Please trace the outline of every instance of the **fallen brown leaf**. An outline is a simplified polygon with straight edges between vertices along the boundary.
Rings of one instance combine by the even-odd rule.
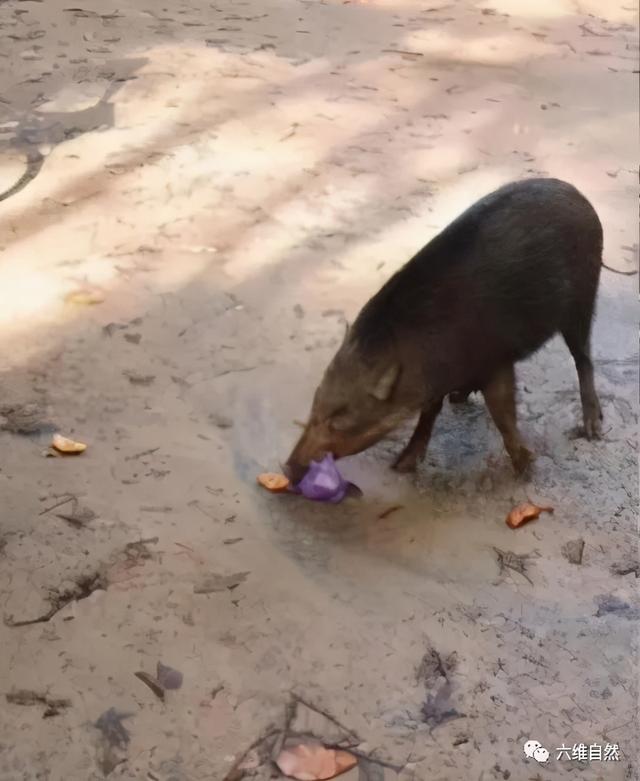
[[[276,764],[283,774],[298,781],[323,781],[334,778],[351,769],[357,764],[357,758],[349,752],[337,749],[327,748],[317,741],[305,741],[283,749],[276,758]]]
[[[554,513],[554,508],[550,506],[540,506],[527,502],[514,507],[506,518],[506,523],[510,528],[515,529],[533,520],[537,519],[542,512]]]
[[[55,516],[76,528],[81,528],[85,526],[97,517],[97,514],[89,508],[79,506],[77,499],[74,496],[73,503],[70,513],[59,513]]]
[[[139,671],[133,674],[149,687],[154,694],[162,701],[164,701],[164,688],[153,676],[143,671]]]
[[[562,546],[561,551],[564,558],[571,563],[577,565],[582,564],[585,542],[582,538],[568,541]]]
[[[157,662],[157,674],[156,679],[161,686],[166,690],[178,689],[181,688],[183,681],[183,674],[177,670],[160,662]]]

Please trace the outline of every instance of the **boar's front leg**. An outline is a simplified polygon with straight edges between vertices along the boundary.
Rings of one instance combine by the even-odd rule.
[[[396,461],[393,468],[397,471],[402,472],[410,472],[415,470],[419,462],[424,458],[435,420],[441,409],[443,402],[442,398],[425,407],[421,413],[415,430],[409,442]]]
[[[458,390],[450,393],[448,398],[450,403],[456,405],[464,404],[468,401],[471,390]]]
[[[509,455],[515,470],[518,474],[525,472],[530,465],[533,455],[523,442],[517,424],[515,381],[515,371],[512,364],[498,371],[491,380],[482,390],[488,408],[494,422],[502,436],[505,447]]]

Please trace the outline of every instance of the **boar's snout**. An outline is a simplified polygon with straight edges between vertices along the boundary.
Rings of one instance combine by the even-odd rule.
[[[304,476],[307,470],[307,467],[299,463],[292,461],[290,456],[290,458],[286,463],[284,467],[284,472],[291,482],[291,483],[296,484],[300,482]]]
[[[313,461],[320,461],[329,451],[328,442],[327,438],[319,426],[309,424],[306,428],[290,455],[285,465],[285,472],[292,482],[296,483],[300,481],[305,474],[312,460]]]

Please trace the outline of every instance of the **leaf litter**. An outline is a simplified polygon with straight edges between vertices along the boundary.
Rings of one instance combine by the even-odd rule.
[[[324,781],[335,778],[355,766],[358,760],[353,754],[343,750],[325,747],[320,741],[309,739],[291,739],[286,741],[284,746],[275,759],[276,764],[284,775],[302,781]]]
[[[435,648],[429,647],[423,656],[416,672],[417,681],[424,684],[426,691],[426,698],[421,708],[422,720],[433,729],[449,721],[465,717],[452,703],[453,688],[452,675],[457,665],[457,656],[454,652],[443,658]]]
[[[107,590],[110,584],[114,583],[113,574],[118,568],[130,569],[146,559],[152,558],[152,554],[146,546],[150,543],[157,543],[158,537],[130,542],[121,550],[115,554],[110,564],[101,565],[91,572],[76,577],[72,586],[65,588],[56,587],[50,588],[48,597],[49,609],[44,613],[34,618],[16,620],[13,615],[4,616],[4,624],[12,628],[48,622],[59,612],[69,604],[86,599],[99,590]]]
[[[54,698],[49,695],[26,689],[18,689],[10,692],[5,695],[7,703],[23,706],[45,705],[45,709],[43,713],[43,718],[47,718],[59,715],[63,711],[71,706],[71,700],[64,698]]]
[[[179,671],[158,661],[156,673],[155,677],[150,674],[140,670],[133,675],[147,685],[156,696],[162,701],[164,701],[166,690],[175,690],[181,688],[183,681],[183,674]]]
[[[504,551],[498,548],[494,547],[499,567],[500,575],[509,569],[521,575],[533,586],[533,582],[527,573],[528,562],[532,554],[517,554],[511,551]]]
[[[109,775],[114,769],[126,759],[126,753],[130,740],[130,734],[122,722],[126,719],[132,717],[132,713],[117,711],[113,706],[101,715],[93,725],[100,733],[98,744],[98,762],[105,776]]]
[[[222,781],[240,781],[247,777],[253,777],[260,771],[273,774],[274,765],[284,773],[293,773],[287,777],[308,781],[317,781],[334,778],[357,766],[359,781],[390,781],[397,778],[405,765],[397,765],[376,757],[357,748],[362,741],[356,733],[346,727],[330,713],[292,692],[285,709],[284,720],[282,726],[270,725],[238,758]]]
[[[207,575],[200,583],[194,585],[193,590],[194,594],[205,594],[223,592],[227,590],[231,591],[238,587],[241,583],[245,582],[250,572],[246,571],[244,572],[239,572],[228,575],[212,574]]]

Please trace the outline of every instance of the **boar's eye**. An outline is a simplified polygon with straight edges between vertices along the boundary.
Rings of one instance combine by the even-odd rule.
[[[337,431],[345,431],[353,427],[354,421],[347,407],[343,407],[331,415],[328,420],[329,429]]]

